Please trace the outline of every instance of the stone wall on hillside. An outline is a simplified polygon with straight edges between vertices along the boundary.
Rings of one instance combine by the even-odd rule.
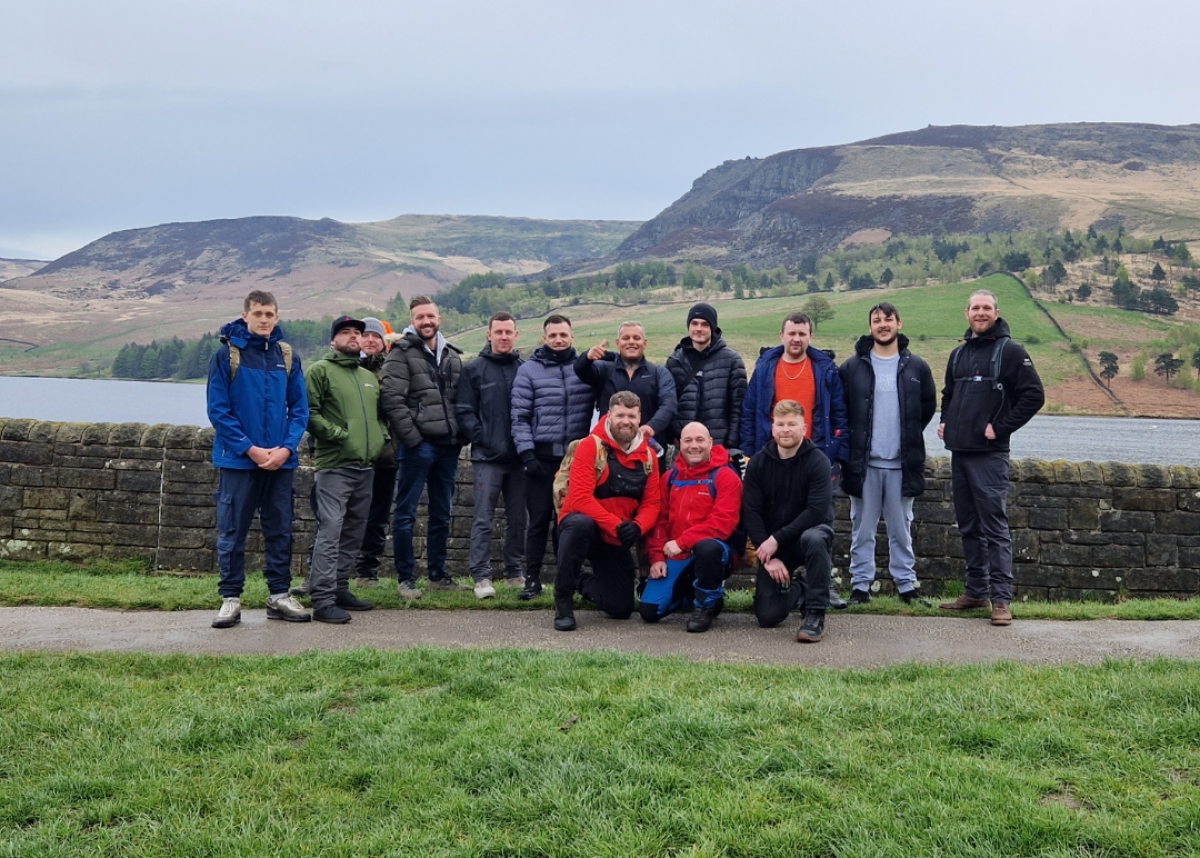
[[[39,559],[143,558],[160,570],[210,574],[216,570],[214,495],[217,477],[210,460],[212,430],[161,425],[56,423],[0,418],[0,559]],[[1183,597],[1200,595],[1200,471],[1192,468],[1113,463],[1014,461],[1010,505],[1018,595],[1044,598]],[[913,531],[923,592],[939,594],[947,581],[961,581],[962,548],[954,521],[949,459],[933,458],[927,463],[928,491],[915,503]],[[465,575],[473,493],[470,464],[463,455],[448,554],[454,575]],[[296,535],[293,574],[303,576],[314,523],[308,500],[313,472],[305,455],[295,481]],[[847,500],[838,500],[834,571],[843,588],[848,587],[849,516]],[[878,543],[881,591],[891,591],[886,569],[886,539],[882,529]],[[261,543],[255,530],[249,542],[249,569],[261,566]],[[424,521],[418,520],[416,549],[420,564],[424,547]],[[389,549],[382,572],[394,574]],[[750,586],[748,570],[735,583]]]

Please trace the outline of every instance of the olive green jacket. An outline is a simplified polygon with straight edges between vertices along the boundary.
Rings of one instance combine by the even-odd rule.
[[[305,372],[310,409],[308,430],[316,440],[314,467],[318,470],[349,466],[372,467],[389,437],[387,423],[382,414],[379,382],[373,373],[361,367],[357,357],[342,355],[331,349]]]

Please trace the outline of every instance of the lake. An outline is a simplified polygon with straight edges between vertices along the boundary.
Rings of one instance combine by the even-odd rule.
[[[204,385],[107,380],[0,377],[0,416],[59,421],[164,423],[180,425],[207,426]],[[1070,461],[1117,461],[1156,464],[1180,464],[1200,468],[1200,420],[1172,420],[1038,416],[1013,437],[1013,458],[1063,459]],[[936,422],[925,431],[929,455],[947,455],[944,447],[936,435]]]

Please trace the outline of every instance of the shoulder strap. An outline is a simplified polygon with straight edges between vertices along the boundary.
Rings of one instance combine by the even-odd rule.
[[[993,389],[1004,389],[999,380],[1002,363],[1002,356],[1006,343],[1011,337],[1003,336],[996,338],[989,362],[989,375],[983,379],[991,383]],[[954,380],[960,380],[957,371],[959,359],[966,344],[956,349],[953,356],[951,375]]]
[[[290,376],[293,366],[294,357],[292,347],[284,341],[278,342],[284,361],[286,374]]]
[[[228,346],[230,358],[229,364],[230,368],[230,382],[232,383],[237,374],[241,360],[241,353],[240,348],[229,341]],[[281,350],[284,361],[286,375],[290,377],[294,362],[294,353],[292,347],[287,343],[279,340],[278,344]]]

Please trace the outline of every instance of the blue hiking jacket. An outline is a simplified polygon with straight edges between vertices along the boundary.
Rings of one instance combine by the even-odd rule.
[[[212,456],[214,467],[251,470],[258,467],[246,453],[253,446],[266,448],[287,447],[293,454],[282,468],[297,468],[299,459],[297,451],[309,421],[309,410],[306,387],[299,357],[294,356],[291,374],[287,373],[283,354],[278,344],[284,335],[277,325],[268,339],[252,333],[240,317],[221,329],[223,344],[210,359],[207,389],[208,416],[216,434],[213,445]],[[230,355],[228,342],[240,349],[240,364],[236,377],[230,381]]]
[[[810,346],[806,352],[812,363],[816,393],[815,414],[806,415],[806,421],[812,422],[812,441],[827,456],[831,463],[844,460],[846,454],[843,448],[848,438],[848,423],[842,383],[835,362],[822,351]],[[749,382],[743,405],[741,435],[743,452],[753,457],[771,441],[772,412],[775,402],[775,376],[777,367],[784,351],[784,345],[779,345],[767,351],[759,358]]]

